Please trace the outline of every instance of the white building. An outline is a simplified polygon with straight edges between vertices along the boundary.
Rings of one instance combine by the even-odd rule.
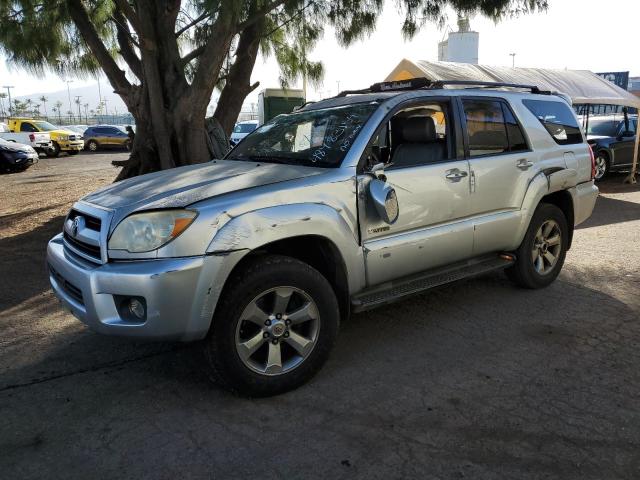
[[[449,32],[447,40],[438,43],[438,60],[442,61],[478,64],[479,40],[479,33],[470,30],[470,23],[468,18],[464,17],[458,17],[458,32]]]

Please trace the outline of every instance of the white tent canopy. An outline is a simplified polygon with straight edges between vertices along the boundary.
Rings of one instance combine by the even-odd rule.
[[[384,81],[393,81],[424,77],[432,81],[443,80],[463,80],[534,85],[541,89],[562,93],[569,96],[574,104],[602,104],[628,106],[640,108],[640,99],[590,71],[582,70],[555,70],[549,69],[496,67],[461,63],[443,62],[413,61],[404,58],[387,77]]]
[[[460,80],[469,81],[507,83],[537,86],[541,89],[560,93],[568,96],[574,104],[600,104],[626,106],[640,108],[640,98],[620,88],[590,71],[582,70],[556,70],[548,69],[495,67],[463,63],[416,61],[403,59],[387,77],[384,81],[398,81],[423,77],[433,81]],[[640,135],[637,136],[634,164],[629,180],[635,182],[635,173]]]

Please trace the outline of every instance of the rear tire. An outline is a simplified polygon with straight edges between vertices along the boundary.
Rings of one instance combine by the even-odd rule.
[[[204,351],[210,372],[215,380],[227,389],[247,396],[260,397],[276,395],[295,389],[310,380],[320,369],[328,358],[338,332],[340,315],[336,296],[330,283],[314,268],[293,258],[279,255],[269,255],[258,258],[234,274],[225,288],[216,310],[210,331],[204,343]]]
[[[515,264],[506,270],[507,276],[517,285],[524,288],[535,289],[546,287],[556,279],[562,268],[566,255],[568,243],[569,231],[564,213],[556,205],[542,203],[537,208],[533,216],[526,234],[520,246],[515,252],[517,258]]]
[[[600,181],[606,178],[610,172],[611,168],[610,158],[606,152],[602,151],[597,152],[595,160],[596,170],[594,179],[596,181]]]

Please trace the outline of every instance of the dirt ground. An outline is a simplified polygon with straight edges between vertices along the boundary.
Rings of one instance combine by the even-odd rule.
[[[524,291],[513,287],[498,273],[454,285],[355,317],[344,324],[331,361],[311,383],[292,393],[271,399],[251,400],[234,397],[209,382],[199,367],[200,357],[194,347],[181,344],[148,344],[97,335],[60,308],[49,288],[43,262],[47,240],[61,230],[64,216],[76,198],[110,182],[118,172],[109,163],[123,154],[110,153],[46,159],[24,173],[0,176],[0,478],[254,478],[589,479],[640,479],[640,186],[621,186],[622,175],[605,181],[593,217],[576,230],[573,246],[559,280],[543,291]]]

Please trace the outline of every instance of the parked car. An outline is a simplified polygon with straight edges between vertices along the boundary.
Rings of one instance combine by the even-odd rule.
[[[69,125],[64,128],[66,128],[75,132],[81,135],[83,137],[84,133],[88,127],[87,125]]]
[[[619,115],[607,115],[609,116],[590,117],[588,122],[587,139],[593,150],[596,158],[596,182],[602,179],[612,172],[628,169],[632,166],[638,120],[638,115],[628,115],[628,128],[623,117]]]
[[[52,144],[51,148],[46,152],[47,156],[55,157],[59,156],[60,152],[66,152],[70,155],[78,154],[82,150],[83,146],[82,136],[74,132],[63,127],[57,127],[47,121],[31,119],[14,118],[8,120],[8,125],[11,132],[44,133],[49,134]]]
[[[8,130],[8,127],[3,129],[3,124],[0,124],[0,138],[6,141],[29,146],[33,148],[37,152],[46,154],[50,152],[52,148],[52,142],[48,133],[13,133]]]
[[[21,144],[13,141],[7,141],[1,138],[0,139],[0,170],[4,172],[16,172],[25,170],[38,161],[38,154],[35,149],[28,145]]]
[[[258,127],[258,122],[254,120],[249,121],[244,121],[236,123],[230,138],[230,142],[233,147],[238,143],[250,133],[254,131]]]
[[[326,361],[336,339],[340,322],[354,312],[373,308],[443,284],[502,268],[518,286],[535,289],[547,286],[559,275],[576,226],[591,215],[598,193],[593,181],[594,160],[570,105],[558,95],[533,93],[524,88],[504,90],[484,88],[444,89],[421,81],[384,83],[308,105],[295,113],[279,116],[256,130],[221,160],[144,175],[107,186],[74,203],[61,232],[49,242],[47,256],[51,286],[63,305],[88,326],[101,333],[147,339],[193,341],[202,339],[210,372],[230,389],[250,396],[272,395],[293,389],[310,379]]]
[[[130,140],[128,135],[123,129],[109,125],[98,125],[88,127],[84,133],[85,148],[90,151],[96,151],[101,149],[120,148],[130,149]]]

